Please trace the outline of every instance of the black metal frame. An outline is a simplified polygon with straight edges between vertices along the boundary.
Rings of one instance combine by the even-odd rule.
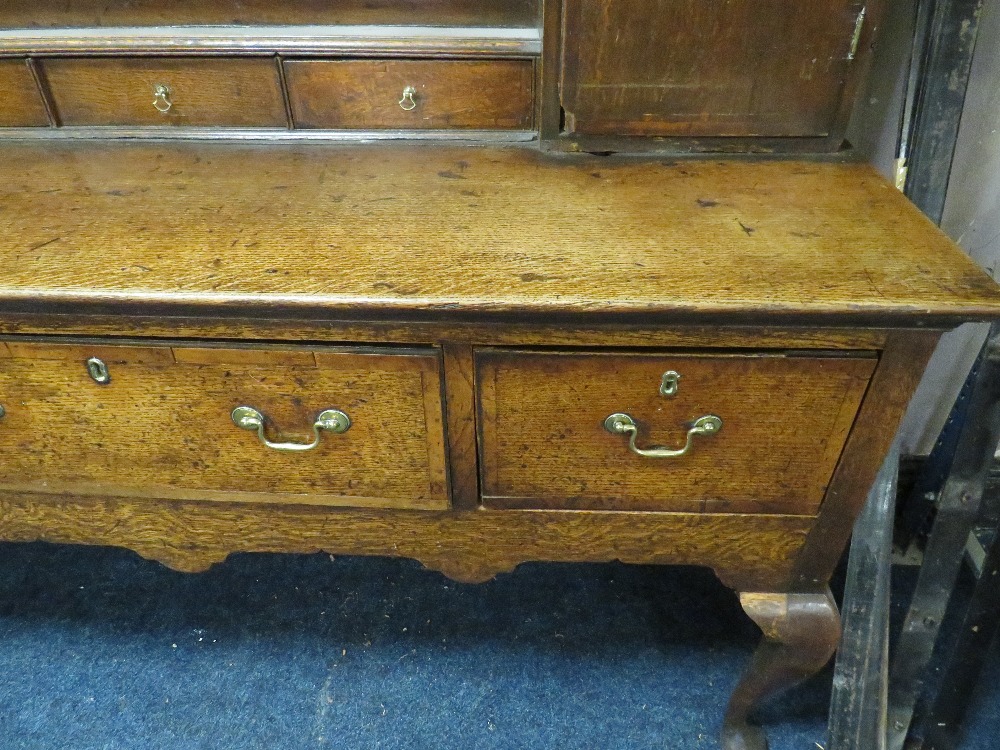
[[[898,460],[895,449],[883,467],[852,538],[844,603],[844,634],[837,662],[831,708],[829,750],[901,750],[908,737],[925,676],[971,529],[982,520],[980,505],[1000,433],[1000,326],[995,325],[922,475],[918,479],[912,501],[904,505],[905,535],[914,536],[932,516],[934,521],[919,579],[891,668],[887,670],[890,545]],[[984,0],[919,0],[915,10],[915,31],[897,152],[905,169],[905,194],[937,224],[941,222],[978,33],[978,19]],[[914,724],[925,729],[926,748],[951,748],[980,664],[976,656],[991,639],[1000,622],[1000,586],[981,577],[953,661],[953,671],[947,675],[924,720]],[[1000,541],[986,549],[985,570],[1000,570]]]

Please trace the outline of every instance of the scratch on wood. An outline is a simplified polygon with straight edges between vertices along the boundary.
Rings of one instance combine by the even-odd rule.
[[[54,238],[43,242],[28,248],[28,252],[31,252],[40,249],[56,242],[62,239],[61,237],[56,237]]]

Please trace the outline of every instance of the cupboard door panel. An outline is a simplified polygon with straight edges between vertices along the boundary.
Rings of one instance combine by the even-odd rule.
[[[730,136],[826,136],[833,128],[850,65],[851,49],[862,5],[854,0],[821,0],[805,3],[794,0],[567,0],[564,33],[562,99],[568,132],[598,135]]]

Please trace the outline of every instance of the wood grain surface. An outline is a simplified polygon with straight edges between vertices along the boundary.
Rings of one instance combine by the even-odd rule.
[[[4,0],[0,27],[46,28],[68,26],[102,26],[274,24],[408,24],[484,26],[535,26],[539,15],[539,0],[360,0],[281,0],[172,0],[168,4],[158,0],[61,0],[57,3],[41,3],[31,0]]]
[[[295,60],[283,62],[294,126],[300,128],[365,129],[399,128],[404,129],[527,129],[532,126],[534,65],[528,60],[328,60],[324,61]],[[400,105],[407,87],[413,88],[412,109],[404,110]]]
[[[567,113],[567,130],[600,135],[768,136],[826,136],[833,124],[851,64],[849,53],[857,17],[864,4],[853,0],[825,0],[806,4],[792,0],[732,0],[724,3],[699,0],[566,0],[562,100]]]
[[[131,313],[323,317],[345,319],[526,319],[657,323],[864,325],[948,325],[1000,315],[1000,288],[950,240],[868,165],[793,162],[641,161],[627,158],[543,154],[523,148],[389,146],[305,147],[198,144],[9,144],[0,149],[0,204],[0,310]]]
[[[336,554],[387,555],[414,558],[458,581],[483,582],[526,561],[588,562],[620,560],[627,563],[704,565],[713,568],[724,584],[742,591],[781,590],[813,519],[791,516],[744,516],[732,514],[657,514],[536,511],[480,511],[462,512],[349,510],[298,506],[273,506],[261,514],[259,505],[118,499],[3,492],[0,496],[0,523],[6,540],[121,545],[181,570],[202,570],[236,551],[281,552],[330,552]]]
[[[333,349],[217,348],[26,343],[7,341],[0,350],[0,400],[6,412],[0,423],[0,489],[57,494],[186,498],[229,501],[419,508],[448,508],[442,414],[439,356],[433,351],[394,353],[384,351],[356,352]],[[229,415],[239,405],[253,406],[267,417],[267,435],[273,441],[311,443],[313,423],[320,412],[333,407],[348,413],[353,423],[345,434],[322,433],[320,446],[309,452],[283,453],[264,447],[254,433],[237,428]],[[106,363],[112,382],[100,386],[87,374],[86,359],[97,356]]]
[[[288,123],[276,60],[266,58],[163,58],[57,58],[41,60],[39,65],[50,90],[59,123],[65,126],[103,126],[108,125],[258,127],[286,127]],[[170,89],[170,109],[164,113],[154,106],[154,91],[161,84]]]
[[[477,380],[480,397],[481,462],[484,503],[491,507],[533,507],[662,511],[775,512],[810,516],[818,509],[877,360],[873,357],[790,357],[761,355],[631,354],[545,354],[499,351],[477,352]],[[724,425],[717,435],[696,439],[688,455],[667,459],[641,457],[630,452],[626,436],[609,434],[602,426],[607,415],[625,412],[639,425],[638,447],[683,447],[688,422],[706,414],[721,416]],[[673,370],[681,375],[677,394],[669,399],[659,393],[662,374]]]
[[[0,127],[16,127],[47,126],[49,122],[44,103],[35,80],[24,59],[0,59]]]

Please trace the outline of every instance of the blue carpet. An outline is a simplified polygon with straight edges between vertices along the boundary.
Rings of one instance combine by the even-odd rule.
[[[986,660],[982,677],[977,685],[969,710],[961,739],[961,750],[996,750],[1000,742],[997,735],[1000,724],[1000,682],[997,678],[1000,673],[1000,641],[994,641],[989,654],[983,655]]]
[[[459,585],[408,560],[238,554],[204,574],[180,574],[121,550],[40,544],[0,544],[0,748],[111,750],[139,748],[409,750],[556,748],[652,750],[719,748],[717,737],[724,705],[759,635],[733,596],[705,569],[604,565],[525,565],[484,585]],[[812,750],[823,744],[831,673],[827,671],[761,711],[775,750]]]

